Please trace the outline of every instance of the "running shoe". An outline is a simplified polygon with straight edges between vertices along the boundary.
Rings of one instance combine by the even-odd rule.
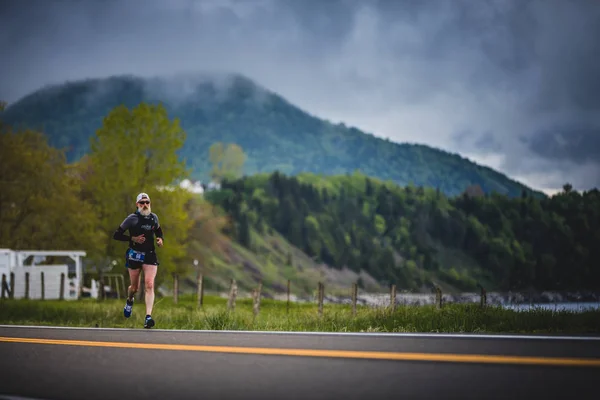
[[[144,326],[144,328],[148,328],[146,329],[152,328],[155,324],[155,322],[150,315],[146,315]]]
[[[132,300],[127,299],[126,304],[124,308],[124,314],[125,318],[129,318],[131,315],[134,301]]]

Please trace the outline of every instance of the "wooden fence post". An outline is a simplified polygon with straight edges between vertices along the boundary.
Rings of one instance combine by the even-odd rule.
[[[394,284],[391,285],[390,300],[390,308],[393,313],[395,311],[396,303],[396,285]]]
[[[324,290],[324,286],[322,282],[319,282],[318,285],[318,314],[322,316],[323,314],[323,308]]]
[[[41,299],[44,300],[45,298],[45,284],[44,273],[43,271],[39,274],[41,274]]]
[[[200,308],[203,306],[203,274],[199,272],[197,276],[197,307]]]
[[[228,302],[227,306],[228,310],[235,310],[235,304],[237,293],[237,287],[235,279],[231,279],[231,284]]]
[[[480,306],[483,307],[486,305],[487,301],[487,296],[485,288],[483,288],[480,284],[481,292]]]
[[[11,280],[10,285],[9,299],[14,299],[15,280],[15,276],[14,272],[11,272],[10,275]]]
[[[106,298],[105,285],[105,277],[103,272],[101,268],[99,268],[98,285],[99,283],[99,293],[98,300],[103,302]]]
[[[355,316],[356,316],[357,297],[357,283],[353,283],[352,286],[352,315]]]
[[[64,300],[64,296],[65,280],[65,274],[63,273],[61,273],[60,284],[59,300]]]
[[[115,286],[117,295],[117,299],[121,299],[121,292],[120,288],[119,279],[118,277],[113,275],[112,278],[114,278]]]
[[[286,312],[289,313],[290,299],[290,279],[288,279],[287,282],[287,297]]]
[[[438,287],[436,287],[436,306],[439,310],[442,306],[442,292],[440,288]]]
[[[262,282],[260,281],[257,289],[253,290],[253,310],[255,318],[259,313],[260,309],[261,290],[262,288]]]
[[[2,281],[1,286],[2,284],[1,291],[1,298],[4,299],[6,295],[7,284],[6,275],[7,274],[2,274]]]
[[[29,299],[30,278],[30,273],[26,271],[25,276],[25,296],[23,296],[27,299]]]
[[[174,304],[177,304],[178,302],[178,292],[179,292],[178,288],[179,284],[178,286],[179,281],[177,272],[172,274],[173,280],[173,300]]]

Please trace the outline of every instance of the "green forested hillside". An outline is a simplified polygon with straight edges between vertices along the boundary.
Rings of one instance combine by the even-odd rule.
[[[185,144],[179,153],[192,170],[192,177],[207,181],[209,173],[208,148],[215,142],[238,143],[246,152],[245,174],[279,171],[288,174],[306,172],[321,173],[331,175],[352,172],[358,169],[369,176],[393,181],[402,186],[411,184],[438,189],[446,195],[458,195],[471,185],[479,185],[485,193],[495,192],[515,197],[531,190],[493,170],[479,166],[459,156],[421,145],[397,144],[343,125],[335,125],[307,114],[281,97],[262,88],[242,76],[221,76],[204,80],[199,75],[185,78],[145,79],[127,76],[120,76],[103,79],[93,79],[62,84],[41,89],[10,105],[3,114],[2,119],[15,127],[24,126],[41,130],[47,134],[51,146],[68,149],[67,156],[70,162],[77,160],[89,151],[89,139],[101,125],[104,117],[116,106],[123,104],[130,108],[142,102],[154,103],[163,102],[171,118],[178,118],[187,135]],[[530,192],[535,196],[544,197],[540,192]],[[414,132],[416,139],[420,132]]]
[[[250,227],[262,232],[271,227],[309,255],[337,268],[346,266],[355,271],[363,269],[382,282],[396,283],[401,289],[414,289],[432,282],[447,282],[462,290],[474,290],[479,282],[489,290],[571,290],[598,289],[600,274],[597,262],[600,257],[600,195],[597,190],[581,193],[573,192],[567,184],[563,192],[548,199],[540,200],[526,194],[514,199],[499,195],[465,195],[449,198],[434,189],[411,186],[401,187],[357,174],[332,177],[321,177],[311,174],[289,177],[279,173],[258,175],[223,183],[223,190],[206,194],[209,200],[223,207],[236,220],[234,236],[245,246],[253,246],[248,232]]]

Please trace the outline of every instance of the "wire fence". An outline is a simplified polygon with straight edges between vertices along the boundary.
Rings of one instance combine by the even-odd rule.
[[[198,273],[194,287],[197,307],[203,307],[205,295],[210,294],[227,298],[227,309],[233,309],[237,299],[252,298],[254,310],[260,309],[260,300],[265,298],[288,302],[288,308],[290,303],[312,303],[317,305],[318,311],[322,314],[324,304],[340,304],[351,305],[354,313],[358,306],[395,308],[399,306],[416,306],[433,305],[439,309],[448,304],[476,304],[480,306],[497,305],[516,310],[524,310],[539,308],[561,311],[582,311],[588,309],[600,309],[600,292],[584,291],[574,292],[526,291],[490,292],[480,286],[478,292],[444,293],[439,286],[433,286],[430,292],[399,290],[395,284],[391,284],[387,293],[373,293],[361,289],[357,283],[353,283],[344,294],[337,290],[333,293],[328,293],[325,282],[319,282],[312,293],[305,295],[297,295],[292,292],[293,280],[287,280],[285,291],[281,291],[281,284],[266,291],[262,281],[257,282],[256,287],[251,290],[240,291],[235,279],[230,279],[228,291],[206,289],[207,276]],[[24,274],[24,290],[16,291],[17,282],[14,274],[2,274],[1,298],[19,298],[48,300],[53,299],[64,300],[69,289],[65,284],[65,273],[44,279],[44,271],[39,271],[40,277],[31,277],[30,273]],[[128,285],[122,274],[105,273],[91,279],[93,289],[83,287],[77,298],[88,297],[125,299]],[[182,292],[179,275],[173,273],[171,290],[163,294],[172,298],[176,305]],[[144,280],[141,272],[136,297],[142,300],[144,295]],[[35,281],[35,287],[31,286],[31,281]]]

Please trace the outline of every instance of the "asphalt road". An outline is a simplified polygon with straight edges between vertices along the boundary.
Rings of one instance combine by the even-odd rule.
[[[322,334],[184,331],[131,329],[14,327],[0,326],[0,399],[104,399],[111,398],[196,399],[368,399],[398,398],[403,399],[468,399],[561,398],[598,399],[598,379],[600,375],[600,338],[565,337],[561,338],[453,335]]]

